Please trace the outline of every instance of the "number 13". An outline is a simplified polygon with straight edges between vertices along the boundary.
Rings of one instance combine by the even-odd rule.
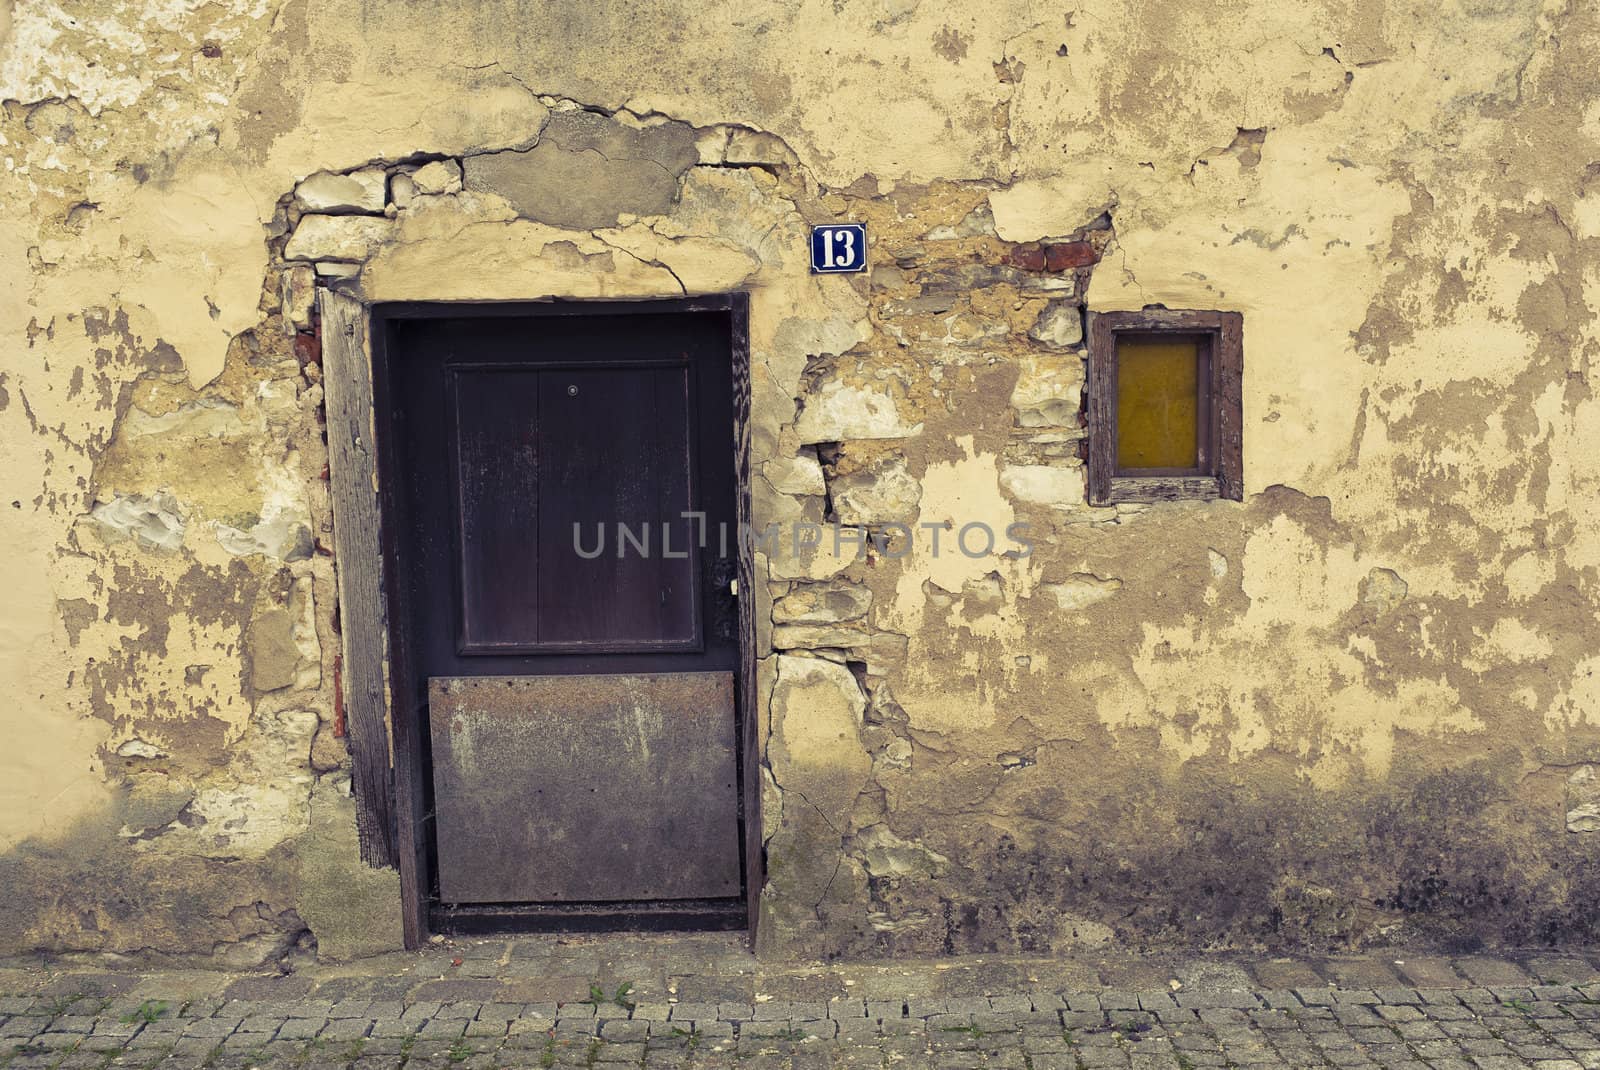
[[[825,245],[824,268],[847,268],[853,266],[856,256],[854,244],[855,232],[850,230],[828,230],[824,236]]]

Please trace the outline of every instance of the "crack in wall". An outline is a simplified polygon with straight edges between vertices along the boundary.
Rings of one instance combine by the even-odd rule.
[[[1239,51],[1241,89],[1179,65],[1171,97],[1176,108],[1194,107],[1194,114],[1160,117],[1161,128],[1226,130],[1238,122],[1228,146],[1184,160],[1184,148],[1221,140],[1217,135],[1148,134],[1139,113],[1158,85],[1148,55],[1122,53],[1105,60],[1117,42],[1115,20],[1099,20],[1095,50],[1076,48],[1069,57],[1086,94],[1066,101],[1061,115],[1041,124],[1046,134],[1117,124],[1104,156],[1115,198],[1128,199],[1130,218],[1110,219],[1097,250],[1103,260],[1117,253],[1106,282],[1122,273],[1127,294],[1116,296],[1144,303],[1171,299],[1172,278],[1162,278],[1161,260],[1196,232],[1210,237],[1206,213],[1213,210],[1236,241],[1217,256],[1224,269],[1205,272],[1243,300],[1262,302],[1251,314],[1252,340],[1282,338],[1271,334],[1284,284],[1329,281],[1329,270],[1308,266],[1309,243],[1345,260],[1348,282],[1357,295],[1364,285],[1362,247],[1384,272],[1357,353],[1371,362],[1340,363],[1338,345],[1317,345],[1327,340],[1309,332],[1305,352],[1318,356],[1301,364],[1279,365],[1280,354],[1293,347],[1263,348],[1260,369],[1275,380],[1252,404],[1272,409],[1253,430],[1262,446],[1263,483],[1306,485],[1308,493],[1336,501],[1340,516],[1358,530],[1356,535],[1298,507],[1282,506],[1286,492],[1264,488],[1237,511],[1201,516],[1200,511],[1157,508],[1091,516],[1063,503],[1028,503],[1007,492],[1006,508],[1049,519],[1051,535],[1083,560],[1049,559],[1045,581],[1062,575],[1118,575],[1126,585],[1090,615],[1058,617],[1043,614],[1027,587],[996,579],[994,611],[956,579],[945,588],[911,584],[907,624],[887,615],[899,596],[890,577],[898,567],[880,555],[817,583],[840,582],[870,586],[878,602],[858,626],[868,636],[902,639],[900,649],[830,647],[814,651],[823,661],[842,659],[867,707],[862,747],[874,762],[854,810],[818,810],[816,790],[802,793],[807,808],[826,818],[827,828],[842,839],[830,872],[819,863],[823,897],[810,907],[821,925],[838,924],[844,907],[829,914],[825,900],[846,898],[841,891],[863,855],[859,825],[895,814],[893,833],[950,850],[957,871],[939,886],[873,896],[886,921],[924,916],[942,896],[951,946],[1035,938],[1020,935],[1030,911],[1045,899],[1012,901],[1019,887],[1050,893],[1049,868],[1031,869],[1009,860],[1033,847],[1007,848],[986,839],[989,823],[1024,829],[1031,820],[1044,826],[1093,795],[1094,786],[1082,775],[1087,754],[1106,779],[1178,793],[1157,758],[1233,776],[1236,766],[1207,762],[1251,762],[1239,775],[1251,786],[1293,777],[1342,747],[1358,753],[1369,736],[1335,723],[1337,701],[1382,722],[1408,688],[1443,678],[1457,694],[1453,709],[1477,711],[1534,739],[1536,716],[1531,709],[1554,701],[1560,686],[1579,686],[1569,670],[1586,635],[1577,540],[1585,538],[1582,519],[1559,506],[1563,491],[1561,469],[1576,432],[1573,396],[1581,391],[1570,361],[1587,344],[1587,317],[1573,257],[1583,220],[1568,210],[1560,169],[1544,170],[1537,159],[1558,155],[1541,138],[1560,121],[1532,111],[1516,128],[1517,145],[1494,139],[1490,122],[1506,122],[1484,114],[1512,99],[1513,83],[1504,76],[1515,65],[1515,105],[1520,109],[1563,80],[1581,90],[1573,75],[1552,73],[1543,61],[1558,59],[1549,35],[1585,32],[1569,8],[1530,31],[1533,51],[1523,56],[1525,19],[1504,33],[1486,15],[1469,26],[1484,37],[1481,68],[1496,75],[1497,93],[1438,96],[1448,114],[1432,125],[1385,110],[1376,81],[1384,72],[1362,73],[1364,115],[1336,114],[1357,74],[1381,64],[1396,65],[1395,98],[1430,103],[1443,73],[1462,80],[1472,70],[1450,68],[1458,54],[1425,21],[1414,25],[1423,62],[1402,55],[1350,64],[1339,54],[1368,55],[1385,43],[1376,38],[1357,44],[1342,38],[1318,60],[1313,36],[1289,43],[1312,58],[1282,68],[1327,90],[1308,105],[1289,92],[1280,107],[1269,79],[1248,80],[1277,62],[1271,58],[1278,41],[1252,41]],[[974,455],[993,458],[1002,472],[1008,464],[1065,470],[1082,429],[1010,426],[1017,418],[1004,402],[1024,355],[1037,382],[1040,367],[1067,377],[1072,347],[1054,350],[1027,340],[1038,300],[1067,301],[1082,332],[1087,275],[1075,276],[1072,298],[1037,296],[1014,277],[1007,283],[963,275],[941,291],[938,319],[888,305],[917,293],[922,281],[950,270],[956,256],[978,267],[993,266],[999,258],[1043,252],[1016,242],[986,244],[987,237],[969,236],[970,244],[935,247],[929,239],[931,224],[955,231],[984,191],[1013,191],[1059,164],[1067,173],[1066,190],[1079,189],[1087,173],[1081,161],[1045,157],[1024,133],[1030,120],[1024,106],[1048,103],[1061,86],[1051,82],[1050,66],[1035,61],[1038,50],[1022,38],[1040,28],[1004,26],[995,67],[983,67],[984,84],[969,95],[974,104],[996,104],[991,76],[1008,80],[995,110],[972,121],[997,118],[1004,129],[975,134],[957,122],[942,137],[945,142],[977,145],[971,160],[925,151],[927,161],[888,134],[874,134],[873,157],[861,144],[830,144],[829,109],[810,109],[817,86],[792,77],[785,86],[752,86],[747,113],[793,122],[788,108],[807,110],[806,132],[796,143],[828,173],[837,160],[914,161],[903,166],[960,174],[991,165],[982,153],[1014,163],[1007,178],[920,186],[897,175],[825,189],[780,140],[750,124],[720,128],[704,142],[709,146],[685,174],[702,192],[709,174],[749,170],[752,183],[773,175],[803,223],[861,216],[871,227],[875,243],[893,247],[893,264],[875,258],[872,275],[828,283],[836,304],[791,308],[775,301],[774,319],[790,318],[781,368],[768,369],[773,389],[757,404],[784,409],[790,397],[799,416],[814,424],[832,403],[821,390],[841,381],[861,396],[887,397],[895,408],[896,425],[886,430],[901,438],[876,440],[885,427],[862,424],[826,433],[870,460],[879,447],[860,443],[893,442],[916,480],[930,465],[950,463],[943,451],[956,436],[972,436]],[[602,258],[633,285],[660,293],[697,289],[697,279],[688,264],[697,251],[657,244],[672,240],[670,225],[646,222],[627,257],[630,239],[585,228],[569,241],[579,251],[574,269],[599,272]],[[1186,851],[1182,836],[1162,840],[1166,815],[1157,804],[1144,814],[1145,825],[1125,827],[1156,846],[1150,859],[1139,856],[1140,840],[1105,848],[1106,865],[1070,858],[1074,873],[1101,872],[1113,890],[1106,893],[1106,918],[1132,918],[1130,932],[1159,931],[1160,920],[1113,901],[1119,864],[1161,866],[1160,850]],[[54,294],[77,271],[155,264],[168,254],[155,244],[121,259],[114,253],[70,252],[70,239],[54,234],[32,254],[36,273],[29,295]],[[1517,350],[1518,332],[1537,336],[1537,353],[1505,377],[1504,394],[1516,404],[1485,403],[1486,389],[1454,380],[1479,377],[1486,383],[1501,382],[1500,365],[1479,361],[1472,373],[1442,374],[1426,362],[1473,351],[1470,330],[1503,331],[1507,353]],[[60,464],[61,443],[83,439],[41,372],[7,383],[17,425],[47,439],[52,464]],[[1470,746],[1480,746],[1485,732],[1464,734],[1450,728],[1449,713],[1421,712],[1399,729],[1401,765],[1457,762]],[[1240,636],[1248,614],[1279,614],[1274,645],[1321,670],[1332,667],[1325,694],[1305,695],[1287,681],[1254,676],[1253,662],[1271,663],[1275,651]],[[1337,175],[1319,162],[1392,160],[1397,179],[1413,188],[1412,216],[1391,227],[1379,218],[1371,235],[1363,228],[1383,212],[1369,210],[1368,202],[1382,200],[1391,179],[1341,190]],[[512,102],[532,97],[545,107],[564,107],[563,100],[540,95],[498,58],[491,63],[442,68],[441,83],[470,81],[474,71]],[[1553,652],[1533,663],[1485,654],[1469,633],[1475,627],[1488,634],[1499,618],[1524,626],[1528,644],[1547,643]],[[456,225],[436,216],[437,230],[425,239],[416,230],[383,245],[411,250],[435,240],[477,244],[496,227],[535,230],[516,219],[474,220]],[[768,224],[758,237],[740,237],[761,264],[797,254],[798,225],[786,218]],[[1211,681],[1225,699],[1208,723],[1203,689],[1181,678],[1183,665],[1199,680],[1210,679],[1206,661],[1223,658],[1241,672],[1249,693],[1232,694],[1233,681]],[[1411,591],[1394,607],[1392,584],[1343,614],[1341,583],[1351,587],[1393,563]],[[821,516],[838,515],[837,474],[826,468],[820,496],[769,493],[766,505],[810,515],[820,502]],[[1550,190],[1548,206],[1515,213],[1475,204],[1452,185],[1482,179],[1486,200],[1515,198],[1515,189]],[[1205,813],[1213,787],[1198,782],[1186,788],[1205,821],[1184,831],[1203,837],[1249,836],[1226,812]],[[81,209],[101,195],[83,188],[56,207],[89,229],[112,225],[116,196],[95,216]],[[397,158],[377,158],[343,173],[382,165],[387,171],[440,159],[471,160],[500,150],[463,148],[448,155],[410,152]],[[1274,820],[1292,820],[1299,807],[1317,806],[1326,814],[1354,794],[1330,790],[1325,796],[1284,796]],[[269,246],[274,259],[267,280],[286,266],[280,261],[290,226],[299,216],[291,194],[285,195]],[[230,349],[224,376],[252,384],[240,370],[271,364],[273,352]],[[1236,757],[1229,751],[1229,733],[1267,732],[1272,747],[1255,758]],[[1396,499],[1388,504],[1403,518],[1359,514],[1364,500],[1370,508],[1373,483],[1399,483]],[[985,691],[953,714],[939,706],[941,696],[915,693],[939,689],[966,696],[970,677],[986,675]],[[638,157],[594,149],[586,164],[627,166],[631,160],[654,179],[670,169]],[[796,433],[789,414],[756,428],[757,437],[788,452]],[[1440,283],[1435,297],[1426,265],[1461,251],[1460,279]],[[1329,179],[1312,208],[1288,187],[1297,180],[1291,166],[1308,168],[1307,177]],[[1482,145],[1504,173],[1497,178],[1449,150],[1461,144]],[[354,258],[324,277],[323,285],[358,291],[363,284]],[[657,112],[582,107],[580,111],[620,122],[672,119]],[[848,303],[858,294],[867,326],[858,341],[853,327],[816,326],[835,313],[840,321],[856,310]],[[1522,274],[1552,267],[1559,275],[1518,303]],[[1161,599],[1128,561],[1163,561]],[[75,651],[103,642],[97,621],[74,625]],[[1218,576],[1191,545],[1217,546],[1232,566]],[[324,150],[284,141],[279,156],[291,166]],[[911,715],[879,709],[889,698],[889,682],[902,685]],[[208,283],[196,287],[226,321],[231,299]],[[930,717],[972,716],[974,723],[934,733],[927,728]],[[977,921],[962,920],[986,900],[1004,904],[1004,924],[986,914]],[[1394,897],[1407,903],[1437,901],[1440,893],[1432,883]],[[1523,248],[1491,271],[1499,241],[1514,235]],[[1440,532],[1478,541],[1458,562]],[[1581,695],[1565,700],[1567,721],[1581,727],[1586,706]],[[1526,550],[1521,580],[1502,577],[1514,549]],[[1342,330],[1339,286],[1327,287],[1328,316]],[[352,97],[383,84],[375,74],[347,82]],[[56,468],[47,469],[42,492],[69,493]],[[174,181],[160,165],[130,176],[137,181]],[[1292,591],[1276,570],[1296,564],[1303,584]],[[1252,278],[1249,273],[1275,250],[1288,274],[1278,275],[1279,261],[1258,269],[1271,277]],[[1493,306],[1494,323],[1481,323],[1457,311]],[[828,90],[839,112],[849,104],[848,87],[836,84]],[[1301,611],[1302,620],[1282,607],[1322,597],[1332,609],[1319,604]],[[1305,457],[1308,474],[1283,470],[1282,457]],[[1578,727],[1538,736],[1541,746],[1569,738]],[[253,177],[244,155],[232,160],[236,180]],[[964,47],[959,34],[947,34],[941,47],[952,55]],[[1313,214],[1338,220],[1338,234],[1309,222]],[[1561,386],[1563,402],[1541,393],[1541,379]],[[1070,651],[1048,637],[1066,629],[1075,637]],[[1075,834],[1070,820],[1055,832],[1055,842],[1070,842]],[[1005,722],[985,727],[981,718],[993,704]],[[1347,585],[1341,555],[1360,560]],[[428,64],[406,68],[405,78],[428,78]],[[531,150],[550,121],[548,113],[525,144]],[[1438,384],[1411,389],[1408,378],[1434,376]],[[1485,839],[1512,826],[1486,819]],[[289,269],[316,281],[314,261]],[[96,577],[103,590],[127,585],[116,577]],[[1169,710],[1166,696],[1181,694],[1189,707]],[[932,818],[967,825],[959,831],[931,826]],[[1528,858],[1540,853],[1533,838],[1518,842]],[[1122,156],[1148,158],[1150,166],[1136,171]],[[1297,408],[1296,392],[1326,391]],[[1265,865],[1260,872],[1267,886],[1283,876]],[[1234,179],[1234,164],[1220,157],[1230,155],[1240,170],[1237,190],[1222,181]],[[1069,207],[1039,214],[1073,221]],[[1280,896],[1276,904],[1293,914],[1294,895]],[[1447,347],[1428,332],[1456,331]],[[1486,299],[1484,292],[1510,287],[1510,297]],[[1069,731],[1055,722],[1076,717],[1081,731]],[[1415,227],[1413,244],[1397,239],[1404,227]],[[1195,176],[1221,185],[1196,192]],[[747,149],[765,161],[733,162]],[[967,670],[961,659],[971,653],[982,668]],[[106,111],[117,122],[137,121],[119,110]],[[271,13],[275,25],[290,17],[282,6]],[[1140,637],[1129,621],[1140,621],[1153,637]],[[1517,460],[1491,466],[1497,450]],[[980,876],[991,869],[1000,874],[991,888]],[[1503,443],[1486,446],[1484,435],[1502,433]],[[1261,843],[1262,854],[1283,850],[1280,843]],[[804,138],[815,137],[828,153],[807,147]],[[302,343],[315,329],[309,321],[300,326]],[[895,948],[918,946],[904,932]],[[1394,131],[1365,129],[1394,119]],[[936,614],[924,600],[947,598]],[[1065,377],[1053,400],[1070,396]],[[1039,694],[1038,679],[1061,681]],[[1327,777],[1335,762],[1318,766],[1315,775]],[[1484,667],[1465,666],[1464,658],[1482,657]],[[566,246],[551,248],[551,261],[567,254]],[[1180,173],[1187,164],[1191,180],[1186,193]],[[46,345],[46,357],[59,361],[57,346]],[[746,144],[730,155],[727,145],[736,138]],[[1227,873],[1212,874],[1219,886],[1229,886]],[[1346,379],[1330,378],[1327,367],[1337,366]],[[1128,166],[1135,180],[1121,178],[1116,169]],[[78,98],[71,98],[70,112],[82,116]],[[317,373],[306,367],[305,380],[314,386]],[[1496,587],[1518,584],[1516,597]],[[787,791],[773,776],[775,798]],[[1106,544],[1114,524],[1119,546]],[[1282,145],[1268,154],[1261,139]],[[1187,856],[1189,864],[1203,869],[1206,861]],[[1438,668],[1452,658],[1466,667]],[[225,664],[207,679],[228,676]],[[35,126],[56,120],[41,112]],[[1120,812],[1106,800],[1101,814]],[[1046,53],[1054,50],[1053,40],[1039,42]],[[653,92],[649,85],[638,89],[641,100]],[[1198,624],[1174,618],[1189,612]],[[1538,813],[1554,812],[1545,798]],[[1507,625],[1512,642],[1523,634]],[[1530,788],[1555,774],[1527,781]],[[881,67],[886,83],[897,75]],[[1303,150],[1304,159],[1295,164],[1292,153]],[[1128,86],[1144,77],[1149,87]],[[1129,754],[1150,758],[1141,766]]]

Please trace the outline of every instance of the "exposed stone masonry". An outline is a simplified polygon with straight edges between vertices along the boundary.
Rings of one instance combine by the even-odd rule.
[[[637,298],[750,291],[757,520],[822,531],[818,546],[767,545],[758,560],[767,847],[766,954],[1037,952],[1093,947],[1445,948],[1600,940],[1598,612],[1600,401],[1593,397],[1600,16],[1586,3],[1425,6],[1085,0],[1066,12],[1002,3],[771,5],[755,18],[700,4],[624,20],[572,5],[388,5],[378,19],[369,0],[0,3],[0,253],[7,360],[0,374],[1,507],[10,510],[0,662],[13,697],[0,714],[0,950],[77,948],[251,961],[347,956],[394,945],[397,878],[359,864],[336,701],[342,672],[322,441],[316,287],[339,287],[371,301]],[[1082,311],[1140,307],[1238,310],[1244,317],[1244,501],[1092,510],[1082,481]],[[817,279],[805,272],[809,223],[863,220],[874,243],[867,276]],[[950,549],[975,519],[999,536],[979,557]]]
[[[379,300],[399,297],[636,296],[749,288],[756,291],[756,520],[781,532],[757,557],[769,577],[758,598],[767,853],[766,946],[770,951],[817,945],[840,951],[1028,948],[1101,944],[1114,936],[1101,905],[1079,913],[1055,890],[1075,866],[1067,852],[1035,847],[1028,877],[1011,871],[1013,836],[968,824],[965,802],[930,794],[928,764],[966,766],[963,722],[1049,662],[1030,653],[1009,654],[1003,673],[980,655],[961,710],[917,727],[898,695],[927,689],[924,659],[973,657],[917,622],[931,613],[1015,645],[1031,586],[1053,611],[1072,615],[1119,596],[1124,580],[1074,562],[1033,573],[1033,542],[1127,523],[1146,507],[1086,505],[1083,466],[1084,302],[1094,268],[1116,238],[1109,212],[1054,240],[1014,243],[998,237],[985,184],[941,184],[882,193],[867,182],[840,192],[817,186],[777,138],[736,127],[703,128],[545,97],[546,120],[516,149],[363,163],[306,177],[282,200],[271,233],[278,259],[266,285],[304,381],[301,405],[319,403],[315,287],[336,286]],[[318,648],[304,646],[317,610],[309,587],[284,586],[245,629],[251,684],[263,693],[321,687]],[[802,274],[806,222],[859,217],[872,233],[872,271],[863,280],[815,279]],[[185,505],[165,490],[101,505],[94,517],[152,548],[181,544]],[[306,528],[280,518],[218,528],[218,541],[232,552],[307,559],[313,542]],[[1042,760],[1039,739],[1024,727],[990,743],[1000,775],[1029,771]],[[1006,539],[974,559],[957,540],[974,517],[997,536],[1021,520],[1027,544]],[[1566,829],[1582,834],[1594,824],[1583,766],[1571,775]],[[1291,914],[1325,908],[1289,889]],[[1228,557],[1211,549],[1210,574],[1229,577]],[[1405,582],[1389,571],[1396,594],[1379,611],[1405,600]],[[765,383],[788,383],[786,398],[773,398]],[[485,288],[484,269],[511,276]],[[943,536],[942,556],[919,543]],[[313,767],[336,770],[336,753]]]
[[[904,665],[909,641],[863,580],[878,556],[902,557],[935,526],[916,527],[924,490],[901,443],[925,433],[902,412],[954,404],[943,374],[968,382],[976,369],[1002,362],[1018,366],[1000,485],[1022,502],[1048,508],[1076,522],[1115,523],[1119,511],[1085,507],[1081,451],[1084,362],[1081,294],[1112,232],[1105,216],[1058,242],[1015,244],[999,240],[980,185],[923,191],[892,218],[881,215],[894,198],[831,194],[811,186],[781,142],[738,128],[696,129],[659,118],[601,113],[552,98],[549,119],[529,148],[319,173],[300,182],[281,209],[283,322],[311,337],[305,291],[312,271],[323,285],[371,289],[368,273],[389,247],[436,245],[476,220],[525,221],[559,229],[542,238],[545,259],[572,256],[592,276],[576,286],[605,293],[608,274],[625,270],[618,258],[668,270],[678,290],[698,292],[691,274],[649,250],[671,231],[629,221],[637,217],[681,217],[699,185],[731,169],[753,172],[738,183],[769,187],[788,233],[804,236],[798,213],[858,215],[869,220],[875,249],[866,314],[880,341],[841,337],[837,352],[807,350],[792,423],[757,443],[756,527],[776,526],[777,541],[761,540],[758,564],[771,570],[759,614],[764,697],[771,701],[765,782],[774,948],[815,930],[831,896],[842,906],[856,901],[872,883],[933,876],[938,852],[894,835],[874,767],[910,756],[889,681]],[[929,918],[879,904],[870,926],[888,932]],[[758,367],[791,357],[771,347],[755,352]],[[727,222],[703,230],[721,253]],[[806,281],[809,288],[850,286],[847,280]],[[751,257],[770,253],[771,225]],[[967,534],[951,529],[947,553]],[[805,268],[791,260],[781,268],[792,276]]]

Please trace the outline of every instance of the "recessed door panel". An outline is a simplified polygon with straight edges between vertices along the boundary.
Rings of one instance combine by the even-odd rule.
[[[440,891],[448,902],[518,901],[575,902],[729,897],[739,895],[736,740],[733,729],[733,673],[437,678],[429,684],[438,819]]]
[[[537,421],[539,376],[517,371],[477,370],[450,374],[458,513],[456,554],[461,590],[459,645],[463,651],[537,644],[536,618],[527,608],[539,605],[539,541],[532,537],[539,527],[541,461]]]
[[[691,368],[681,363],[664,366],[629,364],[607,367],[474,365],[450,369],[456,486],[458,490],[457,551],[462,590],[459,649],[468,654],[533,652],[563,648],[597,653],[657,649],[695,650],[700,644],[690,379]]]

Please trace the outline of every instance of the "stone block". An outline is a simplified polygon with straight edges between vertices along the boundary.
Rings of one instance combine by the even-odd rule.
[[[319,1035],[326,1041],[351,1041],[366,1037],[372,1026],[372,1020],[367,1018],[337,1018],[330,1022]]]
[[[814,450],[806,449],[791,457],[781,457],[765,462],[763,472],[775,490],[781,493],[799,496],[819,496],[828,492],[822,471]]]
[[[1020,501],[1056,507],[1082,506],[1085,502],[1086,486],[1084,473],[1081,467],[1066,467],[1035,465],[1004,466],[1000,474],[1000,485],[1005,492]]]
[[[385,207],[387,187],[387,175],[382,168],[367,168],[345,174],[321,172],[312,175],[298,184],[295,189],[295,197],[305,209],[318,213],[382,213]]]
[[[757,527],[773,524],[792,532],[799,525],[821,526],[824,520],[823,501],[820,490],[816,495],[794,495],[777,491],[763,474],[757,474],[752,481],[752,493],[751,510]]]
[[[740,1037],[767,1038],[786,1037],[794,1026],[790,1019],[757,1020],[741,1023],[739,1033]]]
[[[1428,991],[1443,995],[1445,1002],[1455,1002],[1449,990],[1463,986],[1466,982],[1452,967],[1448,959],[1436,956],[1408,954],[1404,959],[1396,962],[1397,971],[1406,982],[1422,990],[1426,1000]]]
[[[50,1024],[49,1018],[40,1016],[26,1016],[12,1018],[4,1022],[0,1022],[0,1038],[11,1039],[24,1039],[44,1031]]]
[[[312,324],[312,316],[316,299],[315,285],[316,273],[313,267],[307,264],[296,264],[287,268],[280,276],[280,296],[282,313],[287,329],[309,329]]]
[[[909,472],[904,461],[899,458],[889,458],[875,464],[836,476],[829,487],[838,520],[843,524],[858,526],[891,523],[911,523],[915,518],[922,494],[921,485]]]
[[[837,380],[829,380],[804,398],[804,406],[794,425],[802,444],[868,439],[895,439],[912,437],[921,433],[923,424],[904,418],[895,399],[877,389],[845,384]]]
[[[1081,396],[1084,379],[1083,362],[1077,352],[1066,354],[1028,354],[1018,361],[1019,374],[1010,399],[1010,404],[1017,412],[1017,424],[1022,427],[1076,427],[1080,423]]]
[[[772,585],[766,580],[770,573],[770,562],[765,554],[757,552],[754,556],[756,637],[756,658],[767,659],[772,653],[773,604],[774,596]]]
[[[318,1018],[290,1018],[284,1022],[277,1035],[281,1039],[309,1039],[316,1036],[328,1024],[326,1019]]]
[[[811,1002],[775,1002],[760,1003],[754,1004],[754,1019],[758,1021],[801,1019],[809,1020],[826,1017],[826,1004]]]
[[[293,618],[287,608],[273,607],[257,613],[250,625],[248,633],[248,645],[251,661],[251,684],[257,691],[267,692],[282,689],[293,684],[296,677],[300,654],[293,638]]]
[[[781,651],[794,651],[862,648],[871,645],[872,637],[863,627],[852,627],[847,625],[809,624],[779,624],[774,627],[772,638],[774,649]]]
[[[1075,283],[1071,275],[1031,274],[1014,266],[971,263],[952,268],[946,267],[925,277],[921,283],[923,294],[944,293],[966,294],[972,291],[1004,285],[1027,291],[1045,291],[1065,296],[1075,291]]]
[[[393,236],[395,221],[379,216],[355,216],[320,214],[304,215],[284,248],[285,260],[334,261],[364,261]]]
[[[414,201],[417,194],[417,188],[411,174],[403,173],[392,176],[389,186],[389,194],[391,202],[396,208],[402,210],[410,208]]]
[[[698,156],[698,161],[701,165],[718,166],[725,162],[731,131],[725,127],[717,126],[698,131],[696,135],[696,145]]]
[[[879,1033],[879,1022],[875,1019],[862,1017],[860,1018],[835,1018],[839,1037],[843,1040],[857,1044],[872,1043]]]
[[[845,817],[869,771],[870,761],[859,737],[865,709],[865,698],[853,675],[842,666],[817,658],[778,656],[778,678],[771,697],[772,736],[768,748],[776,781],[786,789],[798,791],[837,828],[845,825]]]
[[[776,624],[835,624],[864,618],[870,607],[872,598],[871,590],[865,586],[837,581],[811,583],[797,583],[788,594],[773,601],[772,618]]]
[[[767,540],[769,574],[773,580],[822,580],[835,576],[860,558],[866,545],[864,531],[852,528],[817,528],[811,531],[798,523],[774,530],[774,538]]]
[[[41,1047],[56,1050],[77,1048],[83,1041],[83,1034],[74,1032],[64,1032],[50,1031],[38,1035],[29,1042],[29,1047]],[[58,1068],[61,1064],[53,1060],[46,1064]],[[8,1063],[8,1067],[13,1064]]]
[[[1032,1002],[1027,996],[1019,995],[1010,996],[990,996],[989,1001],[990,1007],[995,1013],[1011,1015],[1020,1014],[1030,1014],[1033,1010]]]
[[[1083,341],[1082,316],[1076,303],[1069,300],[1056,300],[1049,303],[1041,313],[1028,333],[1029,338],[1055,349],[1069,349],[1077,346]]]
[[[457,1018],[446,1018],[440,1017],[431,1019],[421,1026],[418,1035],[423,1038],[430,1039],[454,1039],[463,1036],[467,1023],[467,1019]]]
[[[1217,991],[1181,991],[1174,994],[1179,1006],[1186,1009],[1209,1010],[1232,1009],[1255,1009],[1261,1006],[1259,1001],[1251,992],[1245,991],[1221,990]]]
[[[232,1034],[239,1026],[242,1018],[229,1016],[195,1019],[187,1025],[184,1032],[187,1037],[222,1038]]]
[[[648,1037],[650,1022],[641,1020],[613,1019],[604,1022],[600,1027],[600,1036],[609,1042],[635,1042],[644,1040]]]
[[[430,162],[408,176],[417,194],[438,195],[459,192],[462,188],[462,167],[454,160],[448,159]]]

